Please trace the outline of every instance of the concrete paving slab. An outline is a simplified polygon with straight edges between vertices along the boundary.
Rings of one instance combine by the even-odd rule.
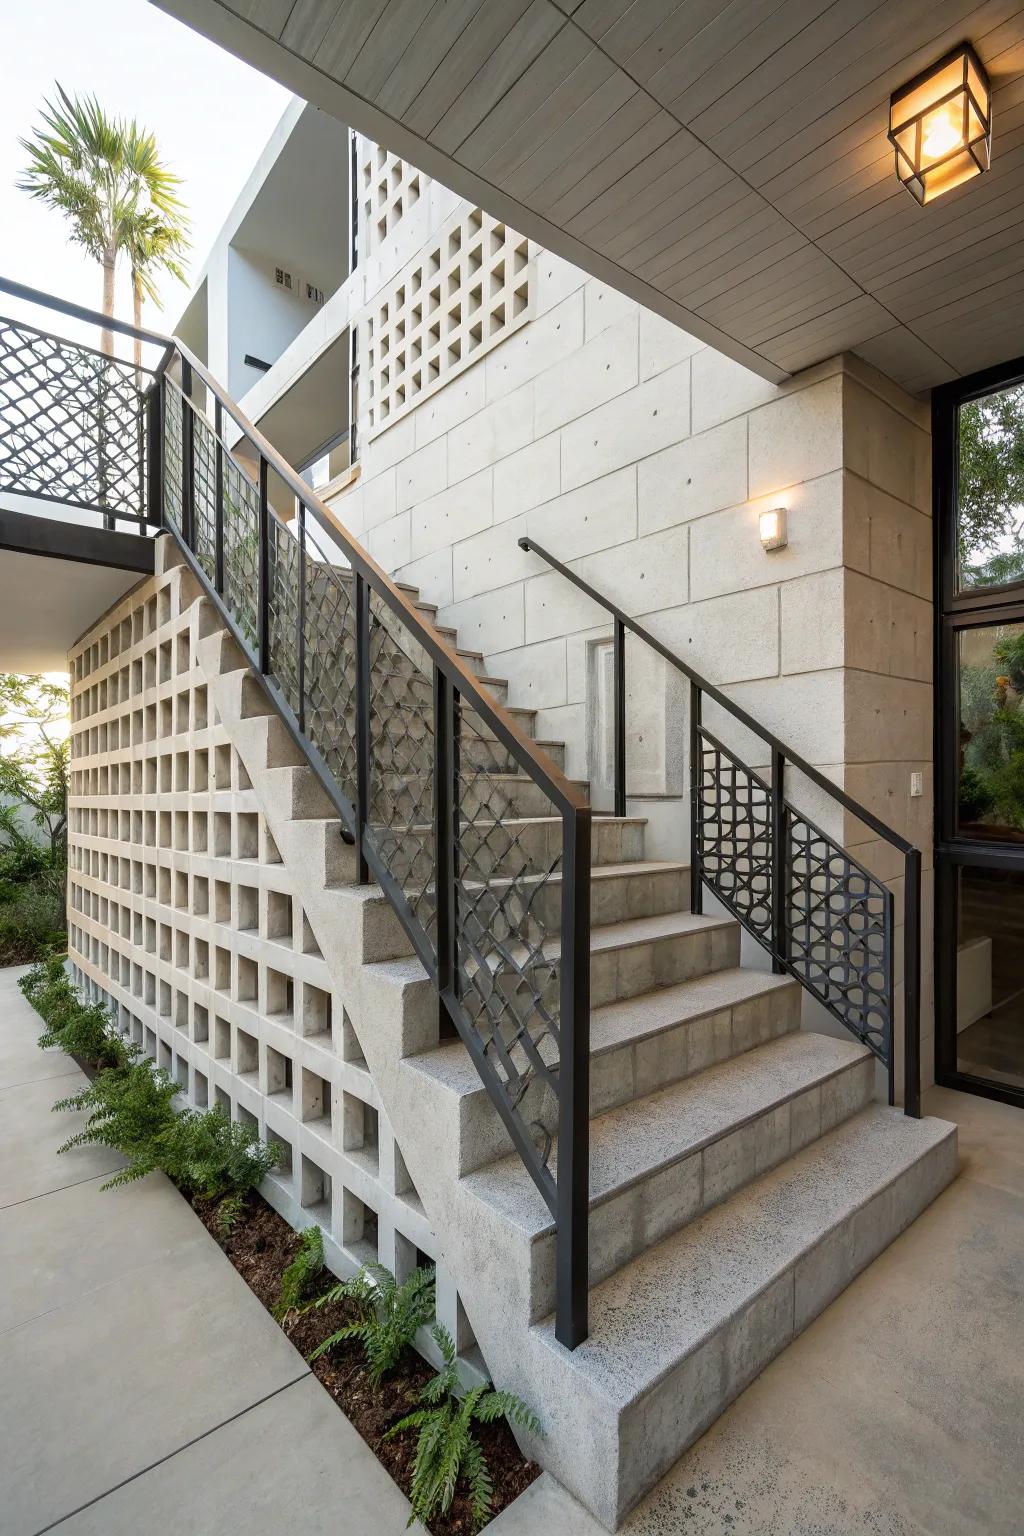
[[[31,1536],[304,1375],[308,1367],[197,1220],[194,1238],[179,1245],[171,1260],[162,1257],[0,1337],[0,1488],[4,1489],[3,1536]]]
[[[278,1536],[289,1531],[318,1536],[402,1536],[409,1516],[408,1502],[315,1378],[309,1375],[58,1525],[60,1536],[142,1536],[172,1530],[195,1536],[222,1536],[225,1532],[245,1530],[246,1536]]]
[[[5,1022],[0,1034],[0,1090],[67,1075],[78,1070],[74,1062],[58,1049],[41,1050],[36,1042],[44,1027],[42,1020],[26,1003],[17,984],[30,967],[20,966],[0,969],[0,1016]]]
[[[172,1265],[181,1245],[195,1240],[200,1225],[188,1204],[162,1175],[151,1175],[145,1180],[110,1191],[102,1190],[102,1175],[38,1199],[24,1201],[0,1211],[0,1333],[81,1298],[85,1294],[111,1282],[126,1280],[132,1271],[161,1258]],[[71,1167],[79,1154],[77,1149],[64,1157]]]
[[[0,1209],[116,1170],[123,1163],[119,1155],[104,1148],[89,1146],[58,1156],[58,1148],[87,1122],[83,1112],[51,1113],[54,1102],[75,1093],[88,1080],[72,1063],[72,1072],[58,1078],[42,1080],[0,1090]]]
[[[1024,1114],[1010,1107],[945,1089],[928,1094],[925,1112],[958,1123],[963,1167],[960,1177],[754,1382],[627,1518],[620,1531],[633,1536],[863,1536],[1019,1536],[1024,1483],[1019,1427],[1024,1417],[1024,1286],[1019,1259],[1024,1246]],[[575,1536],[599,1536],[603,1528],[554,1481],[544,1476],[488,1529],[496,1536],[530,1536],[539,1528]]]

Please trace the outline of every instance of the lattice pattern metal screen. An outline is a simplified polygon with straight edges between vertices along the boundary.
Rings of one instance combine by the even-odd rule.
[[[369,833],[371,844],[436,958],[436,856],[434,842],[434,790],[433,669],[416,641],[379,597],[372,595],[370,605],[370,750]]]
[[[224,598],[246,640],[253,648],[258,644],[257,603],[259,572],[259,494],[255,485],[233,460],[226,459],[224,465],[223,515],[224,529]]]
[[[138,374],[132,365],[0,317],[0,489],[137,519],[145,515],[146,441],[143,390],[152,378],[146,370]]]
[[[789,965],[793,972],[828,1009],[883,1060],[888,1056],[892,1030],[892,955],[893,897],[890,891],[817,827],[787,805],[788,833],[786,856],[786,925]]]
[[[304,681],[304,716],[306,733],[326,764],[343,796],[354,806],[356,801],[355,662],[355,614],[351,573],[333,571],[307,520],[304,561],[306,586],[304,624],[305,652]]]
[[[476,711],[460,709],[456,779],[456,952],[459,996],[466,1020],[474,1031],[498,1089],[531,1129],[542,1161],[546,1161],[551,1132],[557,1127],[560,979],[559,934],[561,924],[562,828],[559,813],[552,804],[532,805],[529,818],[516,804],[524,779],[513,783],[494,772],[496,739]]]
[[[697,804],[696,838],[703,875],[725,904],[760,937],[770,943],[772,929],[771,786],[737,760],[711,735],[701,730]]]

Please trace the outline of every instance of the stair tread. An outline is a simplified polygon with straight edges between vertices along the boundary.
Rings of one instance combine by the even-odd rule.
[[[932,1117],[915,1120],[885,1106],[872,1104],[804,1150],[632,1260],[590,1291],[590,1336],[570,1354],[555,1341],[553,1316],[535,1325],[535,1332],[589,1391],[598,1393],[612,1406],[626,1407],[782,1276],[840,1223],[912,1168],[918,1160],[955,1132],[955,1126]]]
[[[656,1034],[675,1025],[715,1013],[778,990],[795,988],[799,984],[789,977],[734,967],[603,1005],[591,1011],[591,1056]],[[438,1080],[459,1097],[487,1091],[474,1063],[460,1040],[449,1040],[409,1060],[412,1067]]]
[[[618,949],[684,934],[733,927],[737,920],[729,916],[694,914],[686,910],[643,917],[629,918],[591,928],[591,954],[607,949]],[[545,945],[545,953],[549,953],[548,944],[556,944],[560,952],[560,937],[555,937]]]
[[[590,1120],[590,1201],[591,1207],[736,1130],[748,1122],[863,1061],[871,1052],[855,1041],[807,1032],[790,1034],[640,1098],[631,1100]],[[467,1185],[478,1198],[499,1209],[507,1220],[535,1239],[555,1229],[551,1213],[517,1152],[467,1175]],[[548,1160],[552,1172],[557,1171],[557,1141]]]

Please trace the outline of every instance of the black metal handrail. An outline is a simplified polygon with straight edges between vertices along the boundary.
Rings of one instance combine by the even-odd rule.
[[[225,392],[183,342],[144,331],[1,278],[0,289],[72,317],[159,345],[164,352],[145,389],[138,380],[139,441],[144,444],[138,513],[174,536],[188,566],[236,640],[274,707],[322,781],[355,848],[359,881],[376,880],[388,897],[439,995],[442,1013],[463,1039],[512,1141],[550,1209],[556,1226],[556,1338],[571,1349],[586,1337],[588,1280],[590,812],[588,802],[517,724]],[[504,777],[509,773],[532,780],[551,805],[547,819],[520,815]],[[539,892],[558,878],[558,942],[540,907]],[[294,501],[294,519],[284,519],[270,503],[271,475]],[[0,391],[0,446],[12,431]],[[199,383],[213,403],[213,421],[194,398]],[[557,1173],[547,1166],[552,1136],[558,1134]],[[228,417],[241,436],[230,445],[223,432]],[[36,334],[70,352],[77,344]],[[88,459],[92,440],[81,439],[76,449]],[[248,443],[255,473],[237,450]],[[548,824],[558,824],[554,848],[547,843]]]
[[[630,631],[689,681],[691,907],[699,913],[705,883],[771,955],[774,972],[791,974],[845,1026],[858,1036],[887,1067],[889,1103],[895,1103],[893,937],[894,893],[786,798],[786,769],[794,769],[903,856],[904,1112],[920,1116],[920,949],[921,851],[791,749],[644,627],[529,536],[518,539],[519,548],[533,552],[606,611],[613,619],[613,786],[615,815],[626,815],[625,632]],[[747,766],[702,724],[703,699],[711,700],[769,748],[771,773],[767,780]]]

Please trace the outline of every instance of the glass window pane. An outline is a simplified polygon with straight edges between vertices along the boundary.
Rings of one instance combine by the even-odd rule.
[[[1024,841],[1024,623],[1017,622],[966,629],[959,632],[959,767],[958,830],[966,836]]]
[[[959,410],[959,462],[957,528],[958,585],[961,590],[999,585],[1024,580],[1024,383],[1004,389],[962,405]]]
[[[959,873],[957,974],[957,1066],[961,1072],[1007,1084],[1024,1086],[1024,971],[1020,965],[1024,942],[1024,872],[966,869]]]

